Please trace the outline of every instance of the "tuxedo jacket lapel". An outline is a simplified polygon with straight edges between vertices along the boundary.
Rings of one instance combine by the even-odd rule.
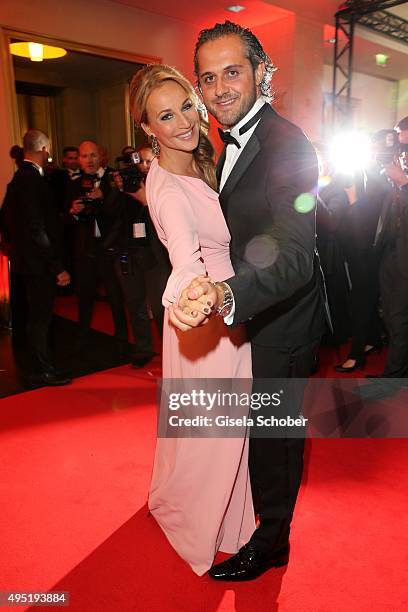
[[[224,166],[226,155],[226,148],[224,145],[224,147],[216,165],[216,173],[217,183],[218,187],[219,187],[221,179],[223,166]]]

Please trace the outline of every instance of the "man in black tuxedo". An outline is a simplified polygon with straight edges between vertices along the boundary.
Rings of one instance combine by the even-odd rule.
[[[186,330],[203,323],[203,296],[228,323],[234,325],[245,322],[252,345],[254,388],[262,392],[261,379],[308,377],[314,363],[320,338],[324,330],[324,312],[320,289],[320,268],[315,256],[315,200],[318,171],[316,154],[312,146],[300,129],[278,115],[267,102],[270,95],[269,85],[274,68],[258,40],[250,31],[228,21],[200,33],[195,52],[195,69],[205,105],[224,128],[221,135],[226,145],[218,164],[221,205],[231,234],[230,253],[236,276],[214,285],[203,279],[194,281],[183,293],[178,308],[171,309],[171,320],[180,329]],[[249,542],[235,556],[210,569],[210,576],[218,580],[251,580],[271,567],[283,566],[288,561],[290,525],[302,474],[304,441],[283,435],[279,438],[251,438],[249,463],[255,507],[261,523]]]
[[[64,210],[67,194],[70,188],[71,182],[79,179],[82,175],[79,162],[79,149],[75,146],[68,146],[63,149],[63,168],[55,168],[50,175],[49,180],[54,193],[55,204],[59,212],[64,216]],[[64,261],[71,276],[71,285],[61,293],[65,294],[72,293],[75,286],[75,280],[73,254],[73,239],[74,229],[71,224],[65,224],[63,241],[64,245]]]
[[[79,157],[82,173],[81,178],[71,181],[67,190],[66,203],[66,221],[73,226],[74,238],[74,255],[78,300],[78,319],[79,335],[75,351],[81,351],[88,339],[98,282],[103,284],[108,298],[115,327],[115,337],[119,354],[123,353],[127,346],[127,322],[123,302],[123,295],[114,270],[114,253],[104,248],[103,241],[111,229],[113,220],[105,211],[105,200],[111,189],[111,180],[108,172],[101,167],[99,146],[91,141],[83,141],[79,147]]]
[[[79,160],[79,151],[78,147],[68,146],[63,149],[63,168],[57,168],[51,173],[50,182],[55,194],[56,205],[61,212],[64,213],[64,205],[66,198],[66,192],[69,186],[70,182],[79,179],[81,175]]]
[[[48,345],[48,334],[52,316],[56,287],[69,285],[70,277],[62,262],[61,246],[62,242],[62,225],[54,204],[52,192],[44,176],[44,170],[49,154],[49,139],[42,131],[32,129],[25,134],[23,142],[24,147],[24,159],[8,187],[6,196],[2,209],[3,226],[10,246],[10,257],[14,272],[21,275],[24,283],[28,305],[27,336],[34,361],[31,376],[31,382],[42,385],[65,385],[71,380],[57,374],[51,362]]]

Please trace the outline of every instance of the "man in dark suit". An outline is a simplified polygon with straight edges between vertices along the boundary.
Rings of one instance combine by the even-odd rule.
[[[105,200],[111,189],[111,180],[108,172],[101,167],[99,146],[91,141],[83,141],[79,147],[79,158],[82,171],[82,177],[71,182],[67,190],[66,203],[66,221],[73,226],[74,238],[74,255],[78,300],[78,319],[79,335],[75,351],[81,351],[88,339],[98,282],[103,284],[109,301],[115,328],[115,337],[119,354],[123,353],[127,345],[127,322],[124,308],[122,291],[114,271],[114,253],[104,248],[103,240],[109,232],[113,221],[111,217],[105,213]]]
[[[171,321],[180,329],[186,330],[203,322],[201,298],[205,297],[228,324],[246,323],[252,346],[254,389],[262,392],[261,379],[307,378],[314,363],[320,338],[324,330],[323,304],[320,292],[319,266],[315,254],[315,199],[318,171],[315,150],[300,129],[278,115],[267,102],[270,95],[269,85],[274,68],[258,40],[250,31],[229,22],[201,32],[196,46],[195,69],[205,105],[225,129],[221,136],[227,145],[219,160],[220,201],[231,235],[230,252],[236,276],[214,285],[202,279],[196,281],[183,292],[179,307],[171,310]],[[210,570],[210,576],[218,580],[251,580],[271,567],[283,566],[288,561],[290,525],[302,474],[304,439],[293,439],[283,434],[278,439],[251,437],[249,462],[255,507],[261,522],[249,542],[236,555]],[[194,318],[187,309],[199,312]]]
[[[396,210],[395,224],[392,224],[392,215],[390,215],[388,232],[380,269],[380,279],[385,322],[389,333],[389,347],[386,364],[382,376],[388,378],[408,378],[408,236],[408,177],[397,163],[385,166],[385,171],[388,177],[394,184],[396,192],[394,203]]]
[[[49,177],[49,181],[54,193],[55,204],[59,212],[64,215],[64,209],[67,193],[70,188],[71,182],[79,179],[82,175],[79,162],[79,151],[78,147],[72,146],[68,146],[63,149],[63,168],[55,168]],[[60,293],[64,294],[69,294],[73,292],[75,285],[75,279],[73,255],[73,239],[74,229],[71,224],[65,224],[63,241],[64,249],[64,261],[71,276],[70,286]]]
[[[54,191],[57,208],[63,213],[64,211],[64,205],[66,198],[66,192],[70,182],[79,179],[81,175],[81,172],[79,162],[79,147],[69,146],[63,149],[63,168],[56,168],[52,173],[50,179],[50,183]]]
[[[52,192],[44,177],[44,170],[49,154],[49,139],[42,131],[31,129],[24,135],[24,159],[8,187],[6,196],[2,209],[3,222],[10,247],[10,256],[14,272],[21,275],[24,281],[28,305],[27,337],[34,361],[31,382],[43,385],[65,385],[71,380],[57,374],[51,362],[48,346],[48,333],[52,316],[56,287],[69,285],[70,277],[62,262],[61,244],[62,236],[62,225],[54,204]]]
[[[389,346],[384,371],[378,376],[368,376],[372,379],[371,384],[360,387],[359,392],[366,399],[381,399],[393,395],[401,386],[401,379],[408,379],[408,219],[408,177],[401,166],[401,162],[397,159],[394,163],[385,165],[384,170],[386,175],[393,185],[384,201],[375,239],[375,249],[381,259],[380,266],[380,289],[384,320],[389,337]],[[400,143],[404,144],[403,140],[400,134]],[[408,119],[406,124],[408,129]]]
[[[162,298],[170,272],[170,265],[167,252],[160,242],[149,215],[145,191],[144,174],[135,166],[126,169],[132,171],[131,181],[124,179],[119,172],[114,173],[116,186],[108,196],[105,203],[106,211],[113,219],[111,229],[104,241],[105,248],[113,248],[115,253],[114,267],[125,297],[134,339],[134,345],[131,357],[132,365],[136,368],[144,367],[156,354],[153,350],[153,341],[146,301],[148,299],[160,335],[162,335],[164,314]],[[128,153],[136,153],[135,149],[126,147]]]

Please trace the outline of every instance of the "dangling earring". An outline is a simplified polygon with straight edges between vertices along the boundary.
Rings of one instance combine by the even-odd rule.
[[[160,146],[156,137],[152,133],[151,137],[152,151],[155,157],[158,157],[160,154]]]

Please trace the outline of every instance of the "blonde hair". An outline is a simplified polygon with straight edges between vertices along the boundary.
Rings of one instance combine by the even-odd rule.
[[[147,110],[146,110],[149,97],[153,91],[167,81],[173,81],[181,86],[191,99],[198,112],[200,119],[199,142],[197,147],[193,152],[194,160],[203,180],[211,187],[215,190],[217,185],[214,160],[214,149],[208,137],[209,125],[206,110],[195,91],[192,85],[181,73],[171,66],[159,64],[146,66],[138,71],[133,77],[130,86],[130,106],[132,114],[137,125],[144,123],[148,124]]]

